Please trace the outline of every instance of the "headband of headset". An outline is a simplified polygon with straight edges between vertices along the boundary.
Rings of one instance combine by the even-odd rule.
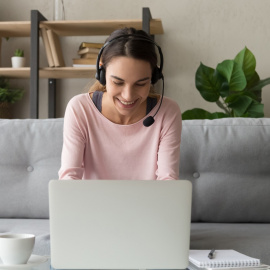
[[[163,54],[161,49],[156,42],[149,37],[145,37],[141,35],[135,34],[123,34],[125,35],[120,35],[106,42],[100,50],[100,51],[97,58],[96,67],[96,78],[102,85],[106,85],[106,74],[105,70],[101,64],[100,66],[100,62],[101,56],[104,50],[108,45],[117,40],[126,38],[133,37],[133,40],[139,40],[147,42],[154,44],[157,48],[160,56],[160,67],[156,66],[153,71],[152,74],[151,83],[154,84],[160,79],[163,78],[162,70],[163,68]]]

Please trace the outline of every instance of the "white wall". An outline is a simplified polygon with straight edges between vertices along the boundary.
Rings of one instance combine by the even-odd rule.
[[[220,111],[215,104],[204,101],[196,89],[194,80],[196,70],[201,62],[214,68],[217,64],[225,59],[233,59],[237,53],[246,46],[253,52],[257,60],[257,71],[262,79],[270,76],[270,21],[269,17],[270,9],[270,0],[264,0],[142,0],[64,0],[67,20],[110,19],[140,19],[142,14],[142,7],[150,7],[153,18],[162,18],[165,35],[156,36],[156,40],[162,48],[164,56],[165,95],[174,99],[179,103],[182,111],[196,107],[212,111]],[[0,0],[0,20],[4,21],[15,20],[30,20],[30,9],[37,9],[49,20],[53,19],[53,0]],[[94,80],[82,79],[67,79],[59,81],[59,89],[57,95],[57,116],[62,118],[68,100],[74,95],[86,91],[85,87]],[[10,66],[10,57],[17,46],[26,49],[26,55],[29,59],[29,39],[23,38],[12,38],[8,41],[2,40],[2,66]],[[62,38],[66,65],[72,65],[72,58],[76,57],[76,52],[81,41],[88,40],[104,41],[106,37],[79,37]],[[26,91],[25,98],[14,106],[15,117],[20,118],[29,117],[29,80],[12,80],[13,84],[24,87]],[[47,80],[42,79],[40,83],[40,118],[47,118]],[[263,89],[263,102],[265,106],[265,116],[270,117],[270,85]],[[41,63],[44,67],[47,61],[43,52]]]

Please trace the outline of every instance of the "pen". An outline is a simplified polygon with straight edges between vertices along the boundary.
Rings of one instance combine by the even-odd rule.
[[[215,249],[213,249],[209,252],[208,257],[209,259],[213,259],[214,257]]]

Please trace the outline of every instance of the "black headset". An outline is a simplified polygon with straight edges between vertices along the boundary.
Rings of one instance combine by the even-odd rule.
[[[162,79],[163,83],[162,95],[160,103],[158,108],[155,114],[152,116],[147,117],[143,122],[144,126],[148,127],[152,125],[153,124],[155,120],[154,119],[155,116],[158,112],[161,106],[163,100],[164,92],[164,77],[162,73],[163,65],[163,54],[161,49],[156,42],[149,37],[145,37],[141,35],[135,34],[127,34],[123,35],[120,35],[106,42],[100,50],[100,51],[97,58],[96,67],[96,73],[95,77],[101,84],[105,86],[106,84],[106,72],[104,68],[100,63],[101,56],[104,50],[108,45],[117,40],[132,37],[134,37],[133,40],[139,40],[148,42],[154,44],[157,48],[159,53],[160,59],[160,67],[156,66],[152,72],[151,83],[154,84],[160,79]]]

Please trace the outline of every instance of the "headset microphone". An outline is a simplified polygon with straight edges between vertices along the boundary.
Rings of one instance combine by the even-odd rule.
[[[155,114],[152,116],[147,117],[143,122],[143,125],[146,127],[148,127],[152,125],[155,121],[154,117],[155,117],[158,112],[159,111],[162,104],[164,93],[164,77],[162,74],[162,79],[161,77],[163,83],[162,92],[162,94],[159,106]]]

